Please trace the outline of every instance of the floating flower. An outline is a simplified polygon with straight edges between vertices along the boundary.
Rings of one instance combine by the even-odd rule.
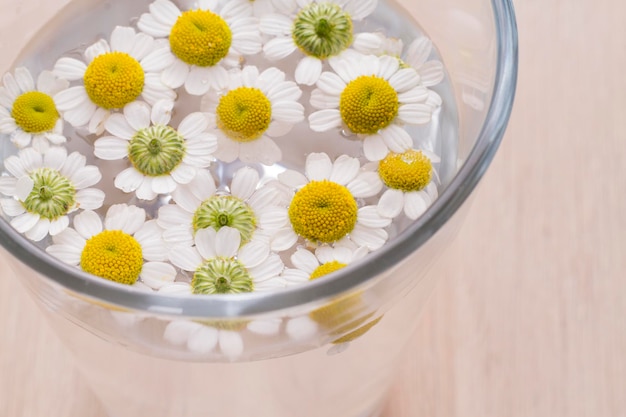
[[[210,322],[206,323],[186,320],[176,320],[169,323],[164,332],[164,338],[171,343],[180,346],[186,346],[189,351],[199,354],[208,354],[216,350],[218,346],[221,353],[228,358],[233,360],[241,356],[245,348],[242,335],[243,330],[262,336],[270,336],[278,334],[281,323],[281,319],[264,319],[246,322],[242,320]]]
[[[134,285],[138,279],[155,290],[175,280],[176,272],[173,266],[162,261],[167,261],[167,248],[161,237],[161,230],[154,220],[146,221],[146,211],[138,207],[124,204],[115,204],[108,209],[103,224],[100,216],[93,211],[85,211],[74,218],[74,228],[68,228],[61,233],[53,237],[53,244],[47,247],[46,251],[66,263],[80,267],[83,271],[121,284]]]
[[[276,232],[287,225],[286,209],[279,205],[281,192],[275,187],[261,185],[258,172],[250,167],[243,167],[234,174],[229,192],[216,192],[216,186],[210,173],[203,169],[188,185],[179,188],[171,194],[174,204],[160,206],[157,220],[164,229],[164,239],[171,243],[184,243],[191,246],[195,234],[202,229],[211,228],[218,231],[223,227],[230,227],[239,231],[243,245],[253,238],[261,238],[269,241]]]
[[[220,12],[224,15],[243,16],[253,16],[259,18],[266,14],[272,13],[276,10],[271,0],[222,0],[223,6]]]
[[[343,268],[352,262],[359,260],[366,256],[369,250],[365,247],[358,247],[338,246],[334,247],[326,246],[321,246],[316,248],[314,253],[307,249],[303,248],[298,248],[294,254],[290,258],[295,268],[286,268],[282,276],[285,279],[287,286],[298,285],[328,274]]]
[[[420,75],[412,68],[402,68],[398,59],[388,56],[378,57],[370,55],[352,59],[329,60],[334,72],[324,72],[317,83],[317,89],[312,92],[311,103],[314,107],[320,109],[309,116],[310,128],[315,131],[322,132],[334,129],[346,128],[363,140],[363,150],[367,160],[376,161],[385,157],[389,151],[396,152],[403,152],[409,149],[413,143],[409,134],[402,127],[406,124],[424,124],[430,122],[432,117],[432,107],[425,103],[429,95],[427,89],[420,85]]]
[[[144,33],[136,33],[133,28],[117,26],[112,32],[110,43],[102,39],[87,48],[84,54],[85,62],[69,57],[62,57],[56,62],[53,72],[61,78],[73,81],[82,79],[83,85],[72,87],[55,95],[54,99],[65,120],[75,127],[87,126],[90,133],[102,133],[103,123],[113,110],[123,108],[140,97],[152,105],[161,99],[174,100],[176,96],[175,92],[160,81],[160,72],[172,62],[168,49]]]
[[[43,71],[39,74],[36,85],[28,69],[21,67],[15,69],[14,74],[6,73],[3,77],[3,85],[0,89],[0,133],[10,135],[12,142],[19,148],[24,148],[32,144],[33,148],[40,152],[45,152],[50,144],[57,145],[65,143],[66,139],[63,135],[63,120],[60,115],[53,97],[58,93],[64,90],[69,86],[69,82],[58,78],[49,71]]]
[[[194,239],[195,247],[184,244],[175,245],[171,248],[169,256],[172,263],[183,270],[194,273],[191,282],[193,294],[232,294],[271,290],[284,287],[284,281],[279,276],[283,270],[284,266],[279,256],[270,252],[269,244],[260,240],[254,240],[242,246],[240,232],[236,229],[225,225],[217,231],[211,227],[198,230],[195,234]]]
[[[309,0],[305,1],[293,0],[285,0],[274,3],[278,13],[263,16],[260,21],[260,28],[263,33],[276,37],[264,45],[263,50],[267,58],[273,60],[280,60],[290,55],[298,48],[305,56],[298,63],[295,74],[296,81],[301,84],[314,85],[322,72],[322,61],[340,55],[350,47],[353,41],[353,21],[362,20],[373,12],[377,5],[377,0]]]
[[[25,148],[16,155],[8,157],[4,162],[5,167],[11,176],[0,177],[0,192],[10,198],[0,200],[0,204],[5,214],[13,218],[10,224],[19,232],[34,241],[40,241],[48,235],[57,235],[69,226],[68,214],[78,209],[95,210],[102,206],[105,196],[103,191],[93,188],[87,188],[99,182],[102,175],[96,166],[85,166],[86,158],[78,152],[73,152],[68,156],[65,147],[52,147],[43,155],[31,148]]]
[[[437,175],[432,163],[439,163],[439,157],[429,152],[412,149],[399,154],[391,153],[378,163],[378,173],[382,181],[388,188],[381,197],[378,203],[378,213],[382,216],[388,218],[396,218],[403,210],[408,219],[416,220],[432,203],[436,199],[438,194],[437,187],[434,181]]]
[[[159,101],[152,109],[146,103],[138,101],[125,106],[123,114],[116,113],[110,116],[105,123],[106,130],[115,136],[103,136],[94,143],[94,154],[101,159],[114,160],[127,158],[132,165],[118,174],[115,179],[115,186],[125,192],[135,192],[139,199],[148,200],[154,199],[157,195],[171,193],[181,184],[187,184],[192,181],[199,169],[208,167],[213,159],[212,154],[216,149],[217,139],[206,131],[209,121],[204,113],[197,112],[187,115],[180,123],[177,130],[169,126],[172,104],[168,101]]]
[[[324,244],[332,244],[338,242],[341,246],[346,238],[360,246],[364,246],[371,250],[379,249],[385,242],[388,236],[384,228],[390,224],[390,220],[381,217],[374,206],[359,207],[357,199],[371,197],[377,194],[382,188],[382,183],[375,173],[361,170],[359,160],[342,154],[334,163],[325,153],[312,153],[307,156],[304,175],[298,171],[287,170],[278,176],[279,181],[296,189],[288,208],[288,215],[291,226],[277,233],[277,238],[295,244],[299,235],[313,245]]]
[[[230,2],[223,6],[216,0],[199,0],[194,10],[182,11],[170,0],[156,0],[150,6],[150,12],[142,15],[138,22],[139,29],[153,36],[163,38],[168,36],[171,62],[162,74],[162,79],[165,84],[173,88],[177,88],[183,85],[188,93],[195,95],[203,95],[211,88],[218,90],[225,87],[227,82],[227,67],[238,66],[243,55],[252,55],[261,51],[261,39],[257,19],[248,15],[246,11],[236,7],[228,7]]]
[[[211,92],[203,97],[201,110],[208,112],[211,123],[210,129],[218,138],[217,158],[224,162],[231,162],[238,158],[245,163],[260,162],[269,166],[282,158],[281,151],[272,138],[286,135],[295,124],[304,120],[304,107],[298,101],[302,93],[299,87],[293,82],[285,80],[285,73],[275,68],[268,68],[260,74],[256,66],[246,66],[243,70],[235,69],[229,73],[229,89],[219,94]]]

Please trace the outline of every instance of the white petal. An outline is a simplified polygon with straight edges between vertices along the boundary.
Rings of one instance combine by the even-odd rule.
[[[81,209],[90,210],[95,210],[102,207],[105,198],[105,194],[102,190],[93,188],[88,188],[80,190],[76,193],[76,201]]]
[[[295,245],[299,237],[296,235],[291,227],[286,227],[274,234],[270,241],[270,245],[273,252],[281,252],[289,249]]]
[[[162,294],[175,295],[192,295],[192,289],[190,285],[186,283],[179,282],[175,282],[171,283],[165,285],[160,288],[158,292]]]
[[[128,27],[116,26],[113,30],[111,34],[110,42],[111,50],[120,52],[129,53],[135,41],[135,36],[136,34],[134,28]]]
[[[419,74],[412,68],[404,68],[399,70],[388,80],[390,85],[399,93],[405,92],[419,84],[420,80]]]
[[[262,335],[267,336],[275,335],[279,332],[282,321],[280,318],[276,318],[272,319],[255,320],[248,323],[247,328],[251,332]]]
[[[138,131],[150,126],[151,118],[151,108],[147,103],[140,101],[136,101],[128,104],[124,107],[123,112],[126,122],[126,123],[119,121],[115,122],[120,126],[113,126],[115,127],[124,129],[120,133],[124,133],[124,136],[120,135],[118,136],[126,139],[130,139]],[[118,134],[108,129],[109,125],[113,127],[112,122],[107,121],[106,126],[110,133],[116,135]],[[108,119],[114,118],[117,114],[112,116]],[[126,136],[130,133],[130,137]]]
[[[34,181],[28,176],[23,176],[18,179],[16,183],[15,190],[15,196],[21,201],[25,201],[28,197],[32,191],[34,186]]]
[[[369,206],[361,207],[358,211],[358,216],[357,214],[358,223],[371,228],[383,228],[388,226],[392,223],[390,218],[381,216],[378,212],[376,206],[372,205],[373,206]]]
[[[97,135],[101,135],[104,131],[104,124],[106,120],[110,115],[110,111],[106,109],[97,107],[90,120],[88,127],[88,131]]]
[[[307,57],[302,58],[298,64],[295,73],[295,79],[299,84],[308,85],[314,85],[319,79],[322,72],[322,62],[320,59],[309,56],[305,56]]]
[[[345,6],[345,10],[349,13],[354,20],[361,20],[373,13],[376,8],[377,4],[377,0],[352,0],[347,2]]]
[[[379,161],[385,158],[388,154],[389,150],[383,139],[380,135],[377,134],[365,137],[363,144],[363,151],[366,158],[370,161]]]
[[[421,77],[421,84],[427,87],[437,85],[442,81],[444,77],[444,73],[443,64],[438,61],[429,61],[419,68],[419,73]]]
[[[176,181],[169,175],[159,175],[161,176],[152,177],[152,189],[154,193],[159,194],[168,194],[172,192],[172,191],[176,189],[177,185]]]
[[[208,126],[209,122],[207,117],[205,113],[196,112],[190,114],[182,120],[178,128],[178,133],[184,137],[189,138],[198,135],[206,130]]]
[[[57,108],[60,112],[64,112],[73,109],[86,103],[90,103],[90,100],[83,86],[74,86],[76,87],[71,87],[56,94],[53,99]]]
[[[95,141],[94,146],[94,155],[100,159],[109,160],[117,160],[125,158],[128,154],[129,141],[112,136],[106,136],[108,137],[103,137]]]
[[[402,211],[404,204],[404,194],[401,190],[387,189],[382,195],[378,203],[377,209],[379,214],[384,217],[392,219],[398,216]]]
[[[318,325],[311,319],[307,316],[301,316],[303,317],[294,318],[288,321],[285,329],[290,338],[295,339],[293,340],[301,341],[310,339],[316,335],[318,331]]]
[[[262,136],[261,138],[254,141],[240,144],[239,151],[239,157],[242,162],[249,163],[259,162],[266,165],[271,165],[281,160],[282,158],[282,151],[276,144],[274,141],[266,136]]]
[[[63,147],[55,147],[50,149],[44,156],[43,159],[44,166],[51,168],[55,170],[60,170],[67,157],[67,150]]]
[[[29,133],[25,132],[21,130],[18,130],[14,136],[13,135],[12,142],[19,148],[23,148],[29,145],[31,141],[32,135]]]
[[[272,118],[279,121],[293,124],[301,122],[304,118],[304,107],[299,103],[291,101],[280,101],[272,103]]]
[[[239,357],[243,353],[244,349],[243,341],[241,337],[237,332],[221,330],[219,336],[219,343],[220,349],[223,354],[232,359]]]
[[[359,71],[358,65],[355,65],[354,61],[350,59],[346,59],[342,54],[339,56],[331,57],[328,61],[330,65],[336,73],[344,82],[344,86],[341,91],[345,88],[346,84],[361,75]]]
[[[255,283],[260,282],[277,277],[281,274],[284,268],[284,265],[280,258],[277,254],[270,254],[265,261],[261,264],[255,267],[249,269],[250,273],[254,279]]]
[[[67,228],[58,234],[53,236],[53,243],[61,245],[68,246],[80,255],[84,246],[85,246],[86,240],[75,230],[71,228]]]
[[[367,247],[369,250],[373,251],[378,249],[384,245],[388,237],[387,232],[383,229],[373,229],[362,226],[357,223],[350,235],[351,240],[352,240],[359,245]]]
[[[84,188],[95,184],[99,182],[102,176],[102,175],[98,167],[94,165],[90,165],[80,169],[76,173],[72,180],[74,184],[75,188],[79,190]]]
[[[83,239],[88,239],[102,231],[102,222],[98,214],[90,210],[86,210],[74,217],[73,222],[74,228]]]
[[[378,132],[382,138],[391,151],[397,153],[402,153],[406,151],[412,147],[413,141],[411,137],[407,131],[398,125],[393,124],[382,130]]]
[[[170,26],[170,27],[174,25],[181,13],[180,9],[172,2],[168,0],[157,0],[150,4],[149,9],[153,16],[159,21]]]
[[[23,205],[19,201],[12,199],[2,198],[4,199],[0,199],[0,205],[2,209],[2,212],[8,216],[13,217],[23,214],[26,211]]]
[[[71,265],[77,265],[80,263],[81,255],[81,250],[78,250],[72,246],[63,244],[56,244],[46,247],[46,252],[64,262]]]
[[[285,58],[295,51],[297,47],[291,37],[277,37],[267,42],[263,47],[263,51],[267,59],[272,60],[281,60]]]
[[[326,109],[335,109],[339,108],[340,100],[340,95],[329,95],[325,93],[320,89],[316,89],[312,91],[310,99],[310,103],[313,108],[321,110]]]
[[[159,195],[152,189],[152,183],[153,177],[144,177],[143,181],[139,187],[135,190],[135,194],[138,199],[143,200],[149,201],[154,199]]]
[[[400,65],[398,59],[394,57],[388,56],[381,56],[380,59],[380,67],[377,75],[381,78],[386,80],[393,76],[397,71]]]
[[[50,222],[49,229],[49,233],[52,237],[53,236],[57,235],[65,230],[69,225],[69,218],[66,216],[62,216],[57,219],[53,221]]]
[[[194,240],[198,252],[203,259],[212,259],[218,256],[215,246],[216,244],[216,238],[217,234],[216,230],[211,227],[208,227],[203,229],[199,229],[196,233]]]
[[[144,176],[133,167],[130,167],[120,172],[115,178],[114,183],[115,187],[125,192],[132,192],[136,190],[141,186],[144,181]]]
[[[347,85],[345,81],[338,75],[334,73],[330,72],[323,72],[320,76],[316,84],[317,87],[325,93],[329,95],[340,96],[342,92],[343,92]]]
[[[4,166],[7,171],[13,176],[18,178],[27,175],[27,172],[22,161],[19,157],[13,155],[8,157],[8,158],[4,160]]]
[[[405,104],[400,106],[398,112],[398,117],[401,122],[408,124],[425,124],[430,122],[432,118],[432,107],[426,104],[417,103],[413,104]]]
[[[114,230],[118,229],[128,234],[132,235],[139,231],[144,224],[145,223],[146,213],[144,209],[136,206],[121,204],[114,204],[109,208],[105,217],[105,227],[109,230]]]
[[[154,289],[158,289],[167,284],[173,282],[176,276],[176,271],[172,265],[161,262],[146,262],[143,267],[140,275],[143,282],[150,287]]]
[[[238,158],[239,154],[239,143],[222,136],[218,136],[217,140],[218,142],[218,146],[214,154],[215,157],[221,161],[228,163],[232,162]]]
[[[15,80],[19,87],[21,91],[26,92],[35,90],[35,84],[31,74],[27,68],[23,67],[17,67],[14,72],[14,76]]]
[[[316,269],[320,266],[320,262],[314,254],[308,250],[299,248],[290,258],[294,266],[299,269],[309,274],[309,275]]]
[[[208,68],[202,67],[197,67],[193,66],[190,71],[185,81],[184,85],[187,92],[192,95],[202,95],[208,92],[211,86],[211,77],[210,72]]]
[[[139,32],[134,38],[133,42],[132,47],[128,53],[134,58],[139,61],[144,71],[152,71],[145,63],[145,58],[154,50],[155,46],[155,41],[153,37],[145,33]],[[160,66],[158,70],[159,71],[165,68],[165,66]],[[169,48],[164,47],[165,49],[169,50]]]
[[[414,220],[416,219],[424,213],[428,207],[428,206],[421,193],[417,192],[409,192],[411,193],[406,193],[405,198],[404,211],[408,218]]]
[[[189,65],[180,60],[176,60],[162,72],[161,77],[162,82],[167,86],[171,88],[178,88],[182,86],[187,78],[190,69]]]
[[[186,344],[189,337],[191,333],[201,326],[197,323],[189,321],[179,320],[170,322],[166,327],[163,335],[164,339],[175,345],[182,345]]]
[[[221,228],[217,233],[215,247],[217,255],[229,258],[235,256],[238,250],[241,243],[241,238],[240,233],[237,229],[226,226]]]
[[[272,14],[268,14],[261,17],[259,24],[260,31],[266,34],[274,36],[284,35],[286,36],[291,35],[293,21],[286,16],[281,14],[273,13]]]
[[[150,119],[154,125],[168,125],[171,119],[174,102],[169,100],[158,100],[154,105],[151,112]]]
[[[355,178],[359,172],[360,166],[358,159],[345,155],[340,155],[335,161],[333,165],[331,174],[329,180],[337,183],[343,185],[347,184]]]
[[[285,269],[281,277],[285,282],[287,286],[300,285],[309,281],[310,275],[298,269]]]
[[[107,41],[103,39],[101,39],[96,42],[88,47],[87,48],[84,53],[84,56],[87,62],[87,63],[91,63],[97,56],[110,52],[110,47]]]
[[[263,262],[268,258],[270,251],[269,246],[263,242],[253,241],[247,244],[246,244],[239,250],[238,259],[247,268],[252,268],[257,266]]]
[[[54,66],[53,73],[60,78],[72,81],[82,79],[84,75],[87,68],[87,65],[83,62],[73,58],[66,57],[62,57],[56,62]]]
[[[426,37],[418,37],[409,45],[406,52],[406,56],[405,61],[411,66],[418,68],[422,66],[426,61],[430,55],[432,50],[432,42]]]
[[[423,103],[428,99],[429,95],[429,90],[421,85],[413,88],[405,92],[398,94],[398,101],[403,104],[414,103]]]
[[[119,138],[129,140],[136,134],[136,130],[131,127],[128,122],[125,116],[121,114],[117,113],[109,116],[106,120],[104,124],[106,130],[113,135]]]
[[[194,178],[196,174],[197,169],[184,163],[182,163],[175,169],[170,173],[171,177],[176,183],[181,184],[187,184],[191,182]]]
[[[361,172],[357,178],[346,185],[355,198],[365,198],[375,196],[382,188],[382,182],[377,172]]]
[[[254,169],[249,167],[245,167],[238,170],[234,176],[231,185],[231,194],[241,199],[246,200],[252,195],[258,186],[260,178],[258,172]]]
[[[4,195],[13,197],[15,195],[16,189],[17,179],[13,177],[4,176],[0,176],[0,193],[4,194]]]
[[[190,334],[187,344],[188,349],[194,353],[205,354],[211,352],[217,344],[219,331],[214,328],[206,326],[201,326]]]
[[[297,171],[293,170],[286,170],[278,175],[278,180],[282,183],[288,186],[293,188],[297,188],[303,186],[309,182],[308,178],[301,173]]]
[[[311,130],[318,132],[324,132],[333,129],[338,128],[342,126],[342,119],[339,110],[335,109],[324,109],[310,114],[308,119],[309,121]]]
[[[263,212],[259,214],[259,225],[264,229],[268,229],[273,230],[282,228],[286,226],[289,218],[287,212],[287,208],[275,206],[273,207],[264,208]]]
[[[197,250],[191,247],[183,245],[177,245],[170,249],[169,254],[169,258],[172,264],[184,270],[189,271],[194,271],[201,265],[203,261]]]
[[[141,60],[141,65],[145,72],[159,72],[169,67],[174,64],[175,58],[170,51],[169,48],[160,48],[151,52]]]
[[[383,46],[384,37],[377,33],[359,33],[354,35],[353,48],[360,52],[364,54],[372,54],[377,55],[382,50]]]
[[[326,153],[310,153],[306,159],[305,170],[305,174],[308,179],[312,181],[317,181],[325,179],[329,179],[333,168],[333,164],[329,157]]]

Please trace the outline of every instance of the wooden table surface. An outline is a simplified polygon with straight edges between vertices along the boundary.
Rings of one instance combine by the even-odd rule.
[[[424,313],[385,416],[438,417],[626,417],[626,191],[626,4],[609,0],[577,0],[569,1],[515,0],[520,36],[520,73],[515,108],[502,145],[479,190],[458,238],[435,269],[442,277]],[[73,369],[69,355],[43,320],[38,308],[15,278],[2,268],[0,290],[0,417],[104,417],[101,407]]]

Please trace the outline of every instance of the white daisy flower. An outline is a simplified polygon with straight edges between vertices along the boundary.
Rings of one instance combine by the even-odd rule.
[[[211,227],[198,230],[195,234],[194,239],[195,246],[180,244],[172,246],[169,255],[171,263],[183,270],[193,273],[191,285],[194,294],[232,294],[256,291],[269,291],[284,287],[284,281],[279,275],[283,272],[284,266],[279,256],[271,252],[269,244],[260,240],[253,240],[242,246],[240,232],[236,229],[225,225],[217,231]]]
[[[309,117],[310,126],[313,131],[321,132],[344,128],[357,135],[363,142],[364,156],[371,161],[376,161],[385,157],[389,151],[396,152],[404,152],[412,146],[412,139],[402,126],[430,123],[432,116],[432,107],[425,103],[429,95],[427,89],[420,84],[420,75],[412,68],[402,68],[397,58],[389,56],[378,57],[370,55],[352,59],[342,59],[330,60],[330,64],[335,72],[323,72],[317,84],[317,89],[312,92],[311,105],[321,110],[312,113]]]
[[[270,241],[278,231],[288,225],[286,208],[280,205],[281,198],[279,189],[268,185],[261,185],[259,174],[256,170],[249,167],[243,167],[235,173],[228,191],[217,191],[213,178],[208,171],[202,170],[188,185],[179,188],[171,194],[174,204],[163,205],[159,209],[157,221],[164,230],[164,239],[171,244],[192,244],[195,235],[198,231],[209,227],[218,230],[226,226],[237,229],[241,235],[241,242],[245,244],[254,238]],[[277,250],[281,248],[271,248]]]
[[[218,138],[218,149],[215,155],[220,160],[228,163],[238,158],[245,163],[260,162],[268,166],[282,159],[281,151],[272,138],[283,136],[290,132],[294,125],[304,120],[304,107],[298,101],[302,93],[299,87],[293,81],[285,81],[285,73],[275,68],[269,68],[259,74],[258,68],[254,66],[245,66],[243,70],[237,69],[230,71],[228,89],[217,94],[211,92],[203,97],[201,110],[209,113],[210,129]]]
[[[142,283],[152,288],[157,289],[174,281],[176,274],[175,268],[167,262],[167,248],[161,237],[161,230],[154,220],[146,221],[146,211],[138,207],[124,204],[115,204],[108,209],[103,223],[99,215],[92,211],[85,211],[75,217],[72,228],[68,228],[52,238],[54,243],[45,249],[48,253],[71,265],[77,266],[84,271],[100,277],[123,284],[134,285],[139,278]]]
[[[271,60],[279,60],[287,57],[299,49],[305,56],[298,62],[295,74],[296,81],[300,84],[314,85],[322,74],[323,61],[331,57],[339,56],[349,48],[353,41],[353,21],[362,20],[373,12],[377,5],[377,0],[283,0],[273,2],[278,13],[263,16],[260,21],[261,32],[276,37],[266,43],[263,48],[265,56]]]
[[[411,149],[403,153],[391,153],[378,163],[378,173],[382,181],[388,188],[382,195],[378,203],[378,213],[383,217],[392,219],[396,217],[402,212],[410,219],[414,220],[421,216],[437,197],[438,193],[436,182],[437,178],[437,171],[433,165],[440,163],[440,157],[430,152]]]
[[[148,103],[153,104],[162,99],[175,100],[176,96],[175,92],[160,81],[160,74],[173,60],[166,45],[160,43],[144,33],[136,33],[133,28],[117,26],[112,32],[110,42],[102,39],[87,48],[84,53],[84,61],[68,57],[62,57],[56,62],[53,72],[61,78],[73,81],[82,80],[83,85],[75,86],[56,94],[54,98],[65,120],[75,127],[87,126],[90,133],[102,133],[103,123],[113,110],[123,108],[140,97]]]
[[[248,15],[246,11],[236,7],[229,7],[230,2],[222,6],[218,0],[199,0],[193,10],[181,11],[175,4],[168,0],[156,0],[150,6],[150,12],[142,15],[138,22],[139,29],[155,37],[169,38],[169,51],[172,60],[163,73],[161,79],[167,85],[173,88],[177,88],[183,85],[188,93],[194,95],[203,95],[211,88],[219,90],[227,85],[227,71],[224,66],[233,67],[239,65],[243,56],[256,54],[261,51],[261,39],[257,19]]]
[[[164,332],[164,338],[171,343],[178,346],[185,346],[188,350],[197,354],[208,354],[217,350],[217,346],[223,355],[232,360],[239,358],[243,353],[245,348],[242,335],[243,330],[262,336],[271,336],[279,333],[281,322],[279,318],[248,321],[221,321],[201,323],[196,321],[176,320],[169,323]]]
[[[350,240],[359,246],[364,246],[371,250],[379,249],[386,241],[389,234],[383,229],[390,224],[391,220],[380,216],[376,211],[376,206],[359,207],[357,199],[375,196],[382,188],[382,183],[376,173],[361,170],[359,161],[344,154],[332,162],[326,153],[312,153],[307,156],[305,167],[305,174],[296,171],[288,170],[278,175],[279,181],[297,190],[288,207],[288,215],[291,226],[280,231],[274,239],[295,244],[299,235],[312,245],[325,244],[334,244],[343,245],[346,240]]]
[[[222,8],[221,13],[225,15],[240,16],[253,16],[259,18],[266,14],[272,13],[276,10],[271,0],[221,0]]]
[[[90,165],[86,166],[86,157],[75,151],[68,156],[65,147],[52,147],[43,155],[31,148],[25,148],[16,155],[8,157],[3,164],[10,175],[0,177],[0,192],[10,198],[1,199],[0,204],[4,213],[13,218],[10,223],[17,231],[34,241],[40,241],[49,234],[54,236],[62,232],[69,224],[68,214],[79,209],[94,210],[102,206],[105,196],[102,190],[89,187],[99,182],[102,176],[97,166]]]
[[[326,246],[321,246],[316,248],[314,253],[307,249],[299,247],[290,259],[295,268],[286,268],[282,275],[285,281],[287,286],[299,285],[343,268],[352,262],[357,261],[365,257],[369,251],[366,247],[358,247],[338,246],[334,247]]]
[[[179,185],[190,183],[200,168],[207,168],[213,160],[212,154],[217,146],[217,138],[206,131],[209,121],[206,114],[198,112],[187,115],[180,123],[177,130],[169,126],[173,103],[169,101],[159,101],[152,109],[145,102],[137,101],[126,106],[122,114],[118,113],[111,115],[105,123],[105,129],[114,136],[100,137],[94,144],[94,155],[105,160],[116,160],[127,158],[132,165],[119,173],[115,179],[115,186],[125,192],[135,192],[139,199],[152,200],[158,195],[172,193]]]
[[[3,85],[0,89],[0,133],[9,135],[12,142],[19,148],[25,148],[32,143],[32,147],[39,152],[45,152],[50,145],[61,145],[67,141],[63,134],[63,120],[60,115],[53,97],[58,93],[64,90],[69,86],[69,81],[58,79],[51,71],[43,71],[39,74],[36,84],[28,69],[21,67],[15,69],[14,74],[7,73],[2,77]]]
[[[443,80],[445,75],[444,70],[443,63],[436,59],[430,59],[433,52],[433,45],[430,39],[424,36],[419,37],[413,40],[406,51],[403,56],[403,50],[404,46],[402,40],[398,38],[389,38],[379,32],[374,33],[364,33],[355,36],[354,49],[364,54],[368,54],[380,56],[387,55],[400,59],[401,66],[414,68],[420,74],[420,83],[425,87],[431,87],[437,85]],[[429,95],[425,102],[435,108],[442,106],[442,98],[434,91],[430,89],[428,91]]]

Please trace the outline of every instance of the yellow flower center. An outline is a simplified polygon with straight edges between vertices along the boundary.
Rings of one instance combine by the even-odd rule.
[[[379,175],[382,180],[389,188],[396,189],[406,192],[410,192],[419,191],[425,188],[431,180],[432,176],[432,164],[429,158],[425,156],[422,152],[411,149],[403,153],[390,153],[384,159],[379,162]]]
[[[232,33],[226,21],[220,16],[208,10],[191,10],[181,13],[171,30],[169,39],[172,52],[181,60],[188,64],[204,67],[213,66],[223,59],[229,52],[232,41]]]
[[[394,88],[383,78],[373,76],[361,76],[351,81],[342,92],[340,98],[340,111],[343,122],[355,133],[360,134],[374,134],[392,123],[397,116],[399,105],[398,95]]]
[[[54,101],[49,95],[36,91],[30,91],[22,94],[16,98],[13,104],[11,114],[17,125],[24,131],[30,133],[42,133],[53,129],[59,117]]]
[[[289,207],[288,214],[295,233],[313,242],[330,243],[341,239],[351,232],[356,224],[358,207],[355,199],[345,186],[326,180],[312,181],[296,193]]]
[[[269,100],[262,91],[256,88],[244,87],[239,88],[229,91],[226,95],[222,96],[216,110],[217,125],[223,131],[232,139],[241,142],[248,142],[259,138],[269,128],[272,113],[271,108],[271,104]]]
[[[347,265],[336,261],[330,261],[319,266],[312,272],[309,279],[313,280],[325,275],[329,274],[345,267]]]
[[[114,281],[119,283],[131,285],[135,283],[143,267],[143,258],[141,245],[137,242],[135,238],[127,234],[120,230],[106,230],[88,239],[81,255],[80,265],[83,270],[94,275]]]
[[[332,341],[333,344],[340,344],[350,342],[362,336],[366,333],[373,327],[380,322],[383,316],[377,318],[349,333],[337,339]]]
[[[124,52],[109,52],[97,56],[88,66],[84,76],[84,85],[87,93],[93,103],[105,109],[118,109],[135,100],[143,92],[145,75],[143,69],[137,60]]]

